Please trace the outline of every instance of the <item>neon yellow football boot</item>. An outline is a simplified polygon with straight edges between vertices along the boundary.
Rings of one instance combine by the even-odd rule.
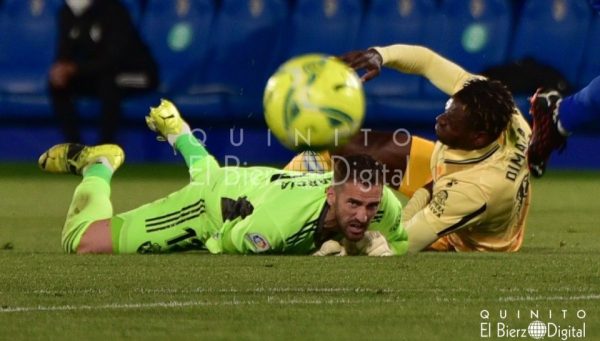
[[[159,106],[155,108],[151,106],[149,115],[146,118],[146,122],[149,128],[160,136],[156,138],[161,141],[168,141],[172,145],[181,134],[190,133],[189,125],[182,119],[181,115],[175,105],[170,101],[162,98]]]
[[[83,170],[87,165],[98,162],[103,158],[108,165],[115,171],[123,164],[125,157],[124,151],[118,145],[108,144],[93,146],[89,146],[73,143],[64,143],[55,145],[42,154],[38,161],[40,168],[44,171],[52,173],[62,173],[81,174]]]

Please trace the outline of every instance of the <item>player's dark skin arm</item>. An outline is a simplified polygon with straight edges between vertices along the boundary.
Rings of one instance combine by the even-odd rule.
[[[384,164],[390,175],[399,173],[405,174],[407,163],[407,157],[409,154],[412,141],[411,136],[404,132],[388,132],[360,131],[345,145],[332,151],[332,155],[343,156],[354,154],[367,154]],[[364,83],[378,76],[381,71],[383,60],[381,55],[374,49],[366,49],[368,50],[352,51],[338,57],[348,65],[357,71],[364,70],[365,72],[361,78]],[[397,189],[401,184],[390,182],[397,181],[398,177],[386,176],[386,183]]]
[[[338,57],[349,66],[357,71],[363,70],[366,72],[361,77],[362,82],[366,82],[376,77],[380,74],[383,62],[382,56],[374,49],[369,49],[365,50],[351,51]]]
[[[406,132],[399,131],[397,132],[371,131],[360,131],[345,145],[331,151],[332,156],[346,156],[354,154],[368,154],[386,166],[386,184],[396,188],[400,187],[400,183],[391,183],[397,181],[398,177],[390,176],[394,174],[405,174],[407,162],[407,156],[409,156],[412,139]]]

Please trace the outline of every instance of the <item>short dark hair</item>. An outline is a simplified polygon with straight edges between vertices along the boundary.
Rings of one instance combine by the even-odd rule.
[[[345,157],[337,156],[334,157],[334,172],[333,170],[334,185],[340,185],[350,181],[359,183],[366,187],[385,184],[384,177],[385,177],[383,165],[368,154],[354,154]]]
[[[477,131],[485,131],[494,139],[498,138],[502,132],[506,129],[516,107],[511,92],[500,82],[495,80],[483,79],[478,78],[468,81],[461,90],[451,97],[458,100],[465,106],[464,110],[469,115],[472,128]]]

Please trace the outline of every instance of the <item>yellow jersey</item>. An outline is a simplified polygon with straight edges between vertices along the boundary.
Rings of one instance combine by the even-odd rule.
[[[497,141],[480,150],[468,151],[451,149],[438,141],[434,148],[430,165],[434,183],[431,200],[408,220],[405,226],[409,236],[409,251],[416,252],[427,247],[436,250],[475,251],[516,251],[521,247],[531,194],[526,156],[526,152],[531,134],[531,128],[516,108],[509,125]],[[479,76],[469,73],[457,65],[424,47],[405,45],[394,45],[376,49],[382,56],[384,65],[403,72],[422,75],[447,94],[452,95],[460,90],[468,80]]]

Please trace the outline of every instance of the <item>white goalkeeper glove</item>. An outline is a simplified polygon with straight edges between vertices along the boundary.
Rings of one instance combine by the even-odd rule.
[[[313,253],[312,255],[315,256],[333,256],[331,255],[340,256],[345,256],[346,254],[345,250],[344,249],[340,244],[340,243],[334,240],[328,240],[321,245],[320,249]]]
[[[385,237],[378,231],[367,231],[362,239],[356,242],[352,242],[345,240],[343,242],[343,247],[348,255],[363,255],[379,257],[382,256],[393,256],[394,254],[389,245]]]

